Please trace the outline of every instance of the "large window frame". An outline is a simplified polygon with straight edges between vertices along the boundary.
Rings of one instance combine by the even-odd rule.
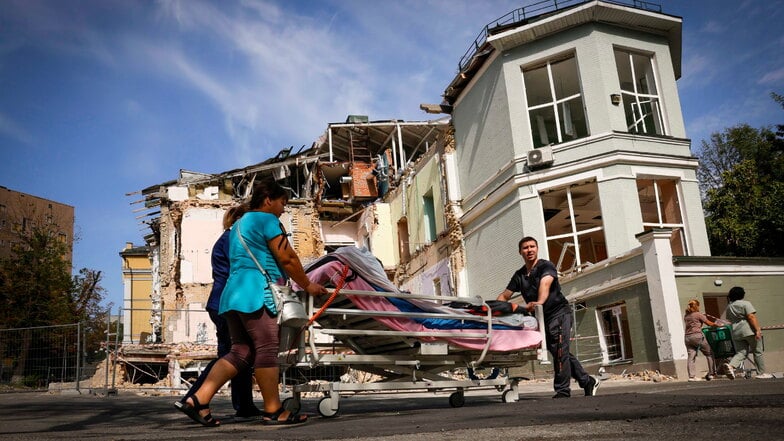
[[[526,96],[532,143],[534,148],[538,148],[586,137],[590,135],[581,84],[579,68],[575,53],[571,52],[523,68],[522,73]]]
[[[631,133],[650,135],[667,135],[668,131],[665,121],[657,79],[658,75],[653,55],[621,48],[615,48],[614,51],[621,95],[621,100],[626,118],[627,130]]]
[[[687,235],[681,201],[683,200],[678,180],[673,178],[647,177],[637,177],[637,189],[643,223],[643,231],[649,231],[655,228],[668,228],[672,230],[672,236],[670,240],[673,256],[688,256]]]
[[[591,180],[586,182],[575,183],[565,187],[557,187],[540,193],[545,227],[546,239],[550,260],[554,262],[558,271],[564,273],[581,270],[584,266],[596,263],[607,258],[606,243],[597,181]]]

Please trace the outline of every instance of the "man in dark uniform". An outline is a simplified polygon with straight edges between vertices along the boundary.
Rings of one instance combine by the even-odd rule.
[[[538,243],[533,237],[527,236],[520,240],[518,246],[519,252],[523,258],[525,265],[513,275],[505,290],[496,299],[508,302],[515,292],[521,292],[527,311],[533,312],[536,305],[543,305],[546,341],[547,347],[553,359],[554,373],[554,388],[556,393],[552,398],[567,398],[571,396],[570,385],[571,377],[576,380],[587,396],[594,396],[600,384],[599,380],[587,374],[578,360],[570,351],[570,337],[572,325],[572,314],[568,303],[561,291],[556,268],[551,261],[538,258]]]

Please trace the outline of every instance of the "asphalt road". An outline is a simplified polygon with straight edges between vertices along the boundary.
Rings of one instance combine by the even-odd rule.
[[[302,410],[312,416],[308,424],[291,427],[272,427],[253,422],[231,422],[231,406],[228,397],[217,397],[212,404],[213,414],[224,422],[219,428],[203,428],[172,407],[176,397],[142,396],[134,392],[122,391],[113,396],[35,393],[0,393],[0,439],[27,440],[140,440],[216,440],[248,439],[271,440],[387,440],[391,441],[480,440],[680,440],[714,439],[755,441],[784,439],[784,379],[758,380],[735,380],[719,379],[709,382],[664,381],[659,383],[611,379],[604,382],[596,397],[583,397],[577,389],[571,399],[553,400],[549,384],[541,382],[521,383],[520,402],[504,403],[496,390],[468,391],[463,407],[451,408],[447,394],[389,394],[377,396],[365,395],[341,398],[340,412],[335,418],[323,418],[317,415],[317,399],[303,399]]]

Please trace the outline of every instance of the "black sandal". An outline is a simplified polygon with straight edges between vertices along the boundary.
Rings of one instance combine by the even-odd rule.
[[[207,427],[213,427],[221,425],[219,421],[212,417],[211,412],[203,416],[198,412],[205,409],[209,409],[209,405],[202,405],[194,394],[189,397],[193,402],[193,406],[192,406],[186,402],[175,402],[175,407],[184,413],[195,422]]]
[[[286,410],[284,406],[282,406],[276,411],[271,413],[265,412],[263,417],[262,424],[267,425],[293,425],[306,423],[308,419],[307,415],[300,415],[294,412],[290,412],[287,418],[283,420],[278,419]]]

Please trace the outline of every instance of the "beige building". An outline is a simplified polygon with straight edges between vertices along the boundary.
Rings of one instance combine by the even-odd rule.
[[[74,207],[47,199],[16,191],[0,186],[0,258],[10,256],[13,244],[19,240],[19,235],[29,233],[34,227],[51,227],[60,240],[67,244],[67,261],[72,262],[74,223]]]
[[[126,344],[151,343],[157,340],[153,331],[152,276],[152,269],[149,246],[135,246],[129,242],[119,254],[122,260],[123,299],[122,316],[123,334],[121,343]]]

